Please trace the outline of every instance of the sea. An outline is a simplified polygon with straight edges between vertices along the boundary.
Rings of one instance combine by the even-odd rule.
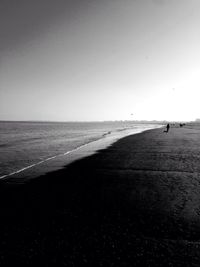
[[[14,122],[0,121],[0,179],[8,177],[43,163],[43,162],[50,161],[58,157],[69,155],[84,146],[100,140],[104,140],[109,137],[109,139],[114,141],[127,135],[141,132],[150,129],[160,127],[158,124],[139,124],[128,121],[102,122]]]

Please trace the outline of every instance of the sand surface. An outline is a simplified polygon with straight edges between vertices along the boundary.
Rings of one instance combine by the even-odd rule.
[[[13,179],[1,181],[0,194],[0,205],[1,209],[0,220],[0,265],[14,263],[30,266],[54,264],[58,266],[194,266],[200,266],[200,127],[191,127],[187,126],[183,128],[171,128],[169,133],[163,133],[163,129],[155,129],[121,139],[106,149],[101,150],[96,154],[75,162],[58,171],[34,179],[24,184],[17,184]]]

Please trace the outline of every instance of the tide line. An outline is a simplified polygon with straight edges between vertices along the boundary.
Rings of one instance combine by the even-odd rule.
[[[97,139],[82,145],[76,148],[61,154],[56,155],[40,161],[36,163],[23,168],[14,172],[1,176],[0,175],[0,179],[3,179],[14,175],[22,172],[26,170],[42,164],[53,159],[55,159],[55,158],[64,156],[74,152],[84,147],[93,142],[97,141],[99,139]]]
[[[88,142],[76,148],[61,154],[56,155],[40,161],[34,164],[28,166],[21,169],[5,175],[1,176],[0,175],[0,179],[3,179],[14,175],[22,172],[26,170],[42,164],[53,159],[58,158],[56,157],[61,157],[72,153],[92,143],[100,140],[104,138],[110,134],[112,132],[107,132],[105,136],[104,134],[101,138],[98,138],[94,140]],[[147,129],[138,129],[136,130],[132,133],[130,134],[136,134],[152,129],[154,129],[154,127],[151,127]],[[163,125],[161,126],[155,128],[158,128],[163,127]]]

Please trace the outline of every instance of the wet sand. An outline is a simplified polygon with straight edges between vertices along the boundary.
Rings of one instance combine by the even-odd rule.
[[[200,266],[200,140],[200,127],[186,127],[184,128],[171,128],[169,133],[164,133],[162,129],[157,129],[126,137],[93,155],[75,162],[58,171],[37,178],[22,184],[15,183],[14,179],[1,181],[0,194],[0,266],[17,264],[29,266],[48,266],[52,265],[63,266]]]

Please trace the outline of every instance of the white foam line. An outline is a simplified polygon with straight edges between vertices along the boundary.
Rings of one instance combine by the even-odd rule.
[[[33,167],[41,164],[51,160],[55,158],[67,155],[76,151],[92,143],[100,140],[102,138],[95,140],[94,140],[80,146],[72,150],[65,152],[66,153],[56,155],[48,158],[44,160],[38,162],[34,164],[28,166],[16,171],[6,175],[0,176],[0,179],[5,179],[3,178],[9,177],[22,172]],[[145,129],[141,131],[140,130],[133,133],[134,134],[140,133],[145,131],[148,130],[153,129],[155,128],[151,128],[149,129]]]
[[[56,158],[59,157],[67,155],[76,151],[86,146],[91,143],[100,140],[98,139],[96,140],[94,140],[78,147],[72,150],[65,152],[66,153],[56,155],[48,158],[44,160],[40,161],[36,163],[23,168],[19,170],[6,175],[0,176],[0,179],[5,179],[3,178],[9,177],[22,172],[33,167],[41,164]]]

